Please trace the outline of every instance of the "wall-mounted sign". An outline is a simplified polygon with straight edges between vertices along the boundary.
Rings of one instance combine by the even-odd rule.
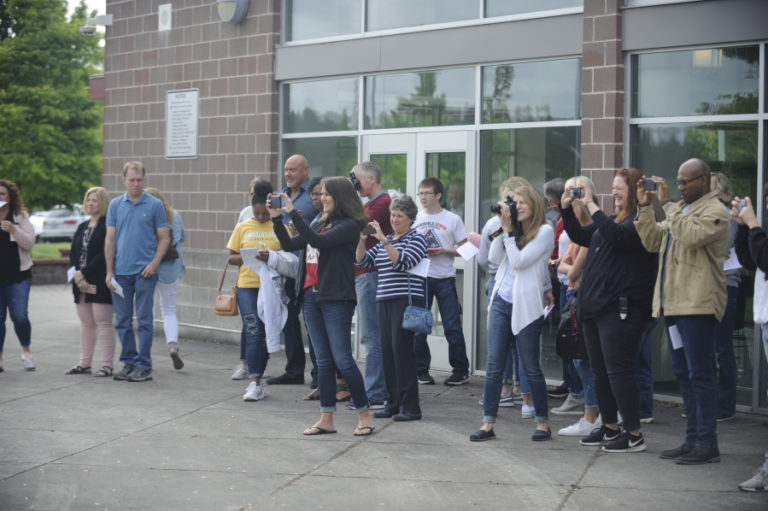
[[[166,134],[165,155],[166,159],[196,159],[198,155],[198,115],[199,89],[187,89],[183,90],[168,91],[166,101]]]

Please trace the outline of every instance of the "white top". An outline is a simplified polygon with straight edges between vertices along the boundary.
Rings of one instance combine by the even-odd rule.
[[[549,281],[549,273],[547,264],[555,242],[553,228],[548,224],[544,224],[539,229],[535,237],[521,249],[517,248],[514,237],[507,237],[499,236],[492,242],[489,255],[489,261],[500,264],[496,275],[504,275],[509,265],[515,277],[513,292],[513,301],[511,327],[513,335],[517,335],[520,331],[539,317],[544,314],[544,304],[543,295]],[[503,279],[497,278],[491,297],[491,303],[496,295]]]
[[[435,248],[453,248],[460,242],[467,239],[467,233],[462,219],[457,215],[443,208],[441,212],[434,214],[428,214],[424,211],[418,212],[414,224],[414,229],[426,238],[428,251]],[[428,253],[430,260],[430,267],[428,276],[434,278],[449,278],[456,276],[456,271],[453,265],[454,257],[449,255]]]
[[[252,206],[246,206],[240,213],[236,225],[240,223],[244,222],[254,217],[253,213],[253,209]]]
[[[569,237],[566,231],[564,229],[558,240],[558,254],[561,258],[565,256],[569,249]],[[558,271],[557,275],[559,282],[567,287],[570,280],[567,275]]]
[[[479,265],[487,270],[489,274],[495,274],[498,268],[498,264],[492,263],[488,259],[491,241],[488,237],[499,229],[500,225],[500,217],[494,214],[486,223],[482,229],[481,234],[481,240],[479,250],[477,256]]]

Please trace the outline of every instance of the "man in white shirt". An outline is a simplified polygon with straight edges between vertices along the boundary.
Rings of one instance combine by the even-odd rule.
[[[418,196],[424,209],[418,214],[414,223],[414,228],[426,237],[430,264],[428,275],[428,307],[432,306],[433,298],[437,299],[445,337],[449,347],[449,362],[452,368],[452,375],[444,381],[446,385],[461,385],[469,382],[469,365],[461,322],[461,315],[455,283],[456,270],[453,266],[453,260],[458,254],[456,248],[467,241],[467,233],[462,219],[457,215],[442,208],[440,203],[444,192],[444,185],[438,178],[428,177],[419,183]],[[421,334],[414,337],[414,346],[419,384],[434,384],[434,380],[429,373],[431,356],[426,336]]]

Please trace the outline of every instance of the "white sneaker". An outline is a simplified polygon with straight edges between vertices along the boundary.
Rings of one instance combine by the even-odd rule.
[[[522,407],[521,414],[524,419],[534,418],[535,414],[535,409],[533,405],[529,405],[523,404]]]
[[[582,417],[578,422],[569,426],[563,428],[558,431],[558,435],[572,437],[586,437],[596,428],[600,428],[603,424],[598,417],[593,424]]]
[[[569,393],[562,405],[551,409],[551,414],[562,415],[580,415],[584,413],[585,400],[583,396],[574,396]]]
[[[30,352],[22,352],[21,356],[21,360],[25,369],[28,371],[33,371],[36,369],[36,365],[32,356]]]
[[[246,366],[242,364],[238,364],[238,365],[231,377],[232,380],[239,380],[248,379],[249,375],[248,370]]]
[[[761,466],[754,475],[753,477],[739,484],[739,489],[743,491],[756,492],[768,491],[768,470]]]
[[[263,386],[259,383],[252,381],[247,388],[245,393],[243,396],[243,401],[256,401],[264,399],[265,396]]]

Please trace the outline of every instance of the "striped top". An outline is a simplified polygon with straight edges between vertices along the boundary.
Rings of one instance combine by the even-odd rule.
[[[411,296],[418,303],[424,303],[424,295],[425,279],[407,272],[416,265],[427,255],[427,244],[425,238],[413,229],[398,239],[392,241],[392,245],[399,251],[400,255],[397,263],[393,265],[385,247],[378,243],[366,252],[365,258],[357,265],[367,268],[378,267],[377,301],[384,301],[399,298],[408,297],[408,275],[410,275]],[[392,240],[392,235],[388,235],[387,239]]]

